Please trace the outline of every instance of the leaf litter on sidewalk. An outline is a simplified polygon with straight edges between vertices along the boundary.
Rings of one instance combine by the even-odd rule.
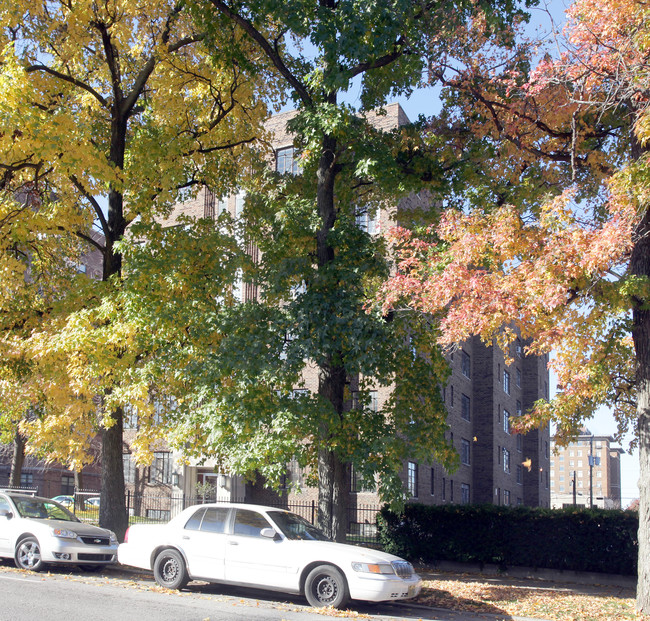
[[[615,621],[624,620],[649,621],[650,617],[637,614],[635,610],[635,596],[632,589],[604,586],[596,590],[587,590],[547,587],[541,581],[539,586],[521,585],[465,576],[460,579],[425,579],[422,592],[416,601],[420,604],[454,610],[564,621]]]

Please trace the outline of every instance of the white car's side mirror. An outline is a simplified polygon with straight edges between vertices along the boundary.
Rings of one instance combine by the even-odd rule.
[[[9,510],[4,509],[0,509],[0,517],[7,517],[5,518],[10,519],[13,517],[13,513]]]
[[[275,530],[273,528],[267,527],[269,528],[264,528],[260,531],[260,535],[263,537],[273,539],[275,538],[277,534]]]

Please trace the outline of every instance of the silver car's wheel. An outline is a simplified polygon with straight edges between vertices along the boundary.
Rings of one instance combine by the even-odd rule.
[[[156,582],[161,586],[171,589],[180,589],[184,587],[189,580],[184,560],[181,554],[176,549],[165,549],[155,558],[153,570]]]
[[[320,565],[313,569],[306,578],[305,585],[305,597],[312,606],[316,607],[331,606],[335,608],[343,607],[349,600],[348,588],[346,580],[344,576],[336,567],[329,565]]]
[[[21,540],[18,544],[15,551],[15,563],[18,568],[34,571],[39,571],[42,569],[44,564],[42,560],[40,546],[37,540],[33,537],[28,537]]]

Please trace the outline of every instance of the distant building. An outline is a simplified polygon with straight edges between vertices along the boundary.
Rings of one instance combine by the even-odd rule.
[[[551,501],[553,509],[574,505],[621,509],[621,478],[620,459],[623,449],[614,445],[614,439],[609,436],[596,436],[584,427],[576,440],[566,446],[560,446],[552,439],[551,472]]]

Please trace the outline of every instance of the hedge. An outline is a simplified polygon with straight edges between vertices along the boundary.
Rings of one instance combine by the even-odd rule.
[[[384,507],[378,517],[378,536],[383,549],[415,562],[429,563],[443,560],[497,565],[503,568],[514,566],[636,575],[638,544],[637,539],[638,513],[631,511],[573,508],[547,509],[485,505],[428,506],[408,503],[402,513],[394,513]]]

